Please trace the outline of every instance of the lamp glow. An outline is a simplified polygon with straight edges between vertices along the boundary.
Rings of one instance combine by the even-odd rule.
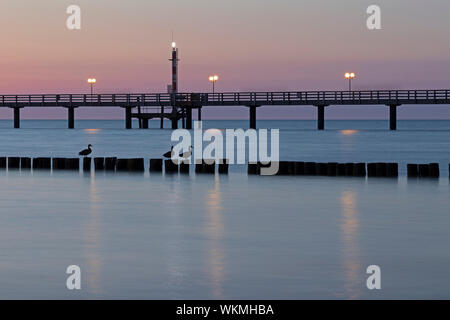
[[[219,76],[217,75],[211,75],[213,76],[209,76],[209,80],[212,84],[213,93],[215,93],[215,81],[216,83],[219,79]]]
[[[93,85],[98,81],[94,78],[90,78],[86,81],[90,84],[91,100],[92,99],[93,91]]]
[[[356,77],[355,73],[351,72],[353,73],[345,73],[345,78],[348,79],[354,79]]]
[[[216,75],[212,76],[210,76],[209,79],[209,81],[214,82],[218,81],[219,79],[220,78]]]
[[[353,72],[348,72],[344,74],[345,78],[345,79],[349,80],[349,91],[351,91],[351,81],[356,78],[356,74]]]

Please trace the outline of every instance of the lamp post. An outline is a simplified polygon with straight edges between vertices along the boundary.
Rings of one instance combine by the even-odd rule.
[[[215,93],[215,82],[217,82],[219,78],[218,75],[214,75],[209,77],[209,81],[212,82],[213,94]]]
[[[96,82],[96,79],[94,78],[90,78],[86,81],[90,84],[91,97],[92,99],[93,93],[93,87]]]
[[[345,79],[349,80],[349,91],[352,91],[351,86],[351,81],[356,78],[356,77],[355,73],[351,72],[352,73],[347,72],[346,74],[345,72]]]

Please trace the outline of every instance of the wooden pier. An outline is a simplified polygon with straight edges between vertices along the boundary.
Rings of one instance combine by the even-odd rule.
[[[163,119],[170,119],[172,130],[177,128],[181,119],[183,128],[192,129],[192,113],[195,108],[198,113],[198,119],[201,120],[201,111],[203,107],[213,107],[244,106],[249,108],[249,127],[256,129],[257,115],[257,108],[265,106],[314,106],[317,110],[317,128],[323,131],[325,127],[325,112],[327,108],[340,105],[353,106],[384,106],[389,108],[389,128],[395,131],[397,127],[397,108],[406,105],[439,105],[450,104],[450,90],[379,90],[375,91],[309,91],[287,92],[241,92],[219,93],[170,93],[126,94],[69,94],[17,95],[0,95],[0,107],[13,108],[14,128],[20,128],[20,109],[28,107],[62,107],[68,109],[68,128],[75,128],[75,109],[81,107],[119,107],[125,109],[125,128],[132,129],[132,118],[138,118],[141,128],[148,128],[148,120],[155,118],[161,119],[161,128],[163,128]]]

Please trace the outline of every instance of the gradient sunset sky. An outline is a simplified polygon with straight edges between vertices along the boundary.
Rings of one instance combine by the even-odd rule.
[[[347,83],[342,76],[347,71],[356,72],[358,79],[353,82],[354,89],[450,89],[450,0],[380,0],[376,1],[356,0],[226,0],[150,0],[1,0],[0,5],[0,28],[2,44],[0,54],[0,93],[88,93],[87,77],[97,77],[96,93],[165,92],[170,79],[170,46],[172,29],[180,51],[180,91],[210,91],[208,75],[218,73],[217,91],[231,91],[346,90]],[[388,108],[370,108],[339,107],[327,109],[327,118],[384,118]],[[399,110],[399,118],[450,118],[449,106],[435,107],[407,107]],[[314,118],[314,108],[271,108],[260,108],[259,118]],[[72,4],[80,5],[82,12],[82,28],[78,32],[66,29],[66,8]],[[221,109],[207,108],[205,118],[247,118],[246,108]],[[371,31],[366,28],[367,6],[378,4],[382,10],[382,30]],[[25,109],[22,118],[65,118],[67,112],[63,109],[54,111]],[[77,110],[77,118],[105,118],[104,112],[96,110]],[[107,118],[123,118],[123,111],[111,109]],[[11,118],[11,110],[0,110],[0,118]]]

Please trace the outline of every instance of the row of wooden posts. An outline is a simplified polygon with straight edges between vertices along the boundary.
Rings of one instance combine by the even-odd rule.
[[[59,158],[41,157],[37,158],[21,157],[0,157],[0,169],[23,169],[64,170],[80,170],[80,158]],[[107,158],[98,157],[94,158],[86,157],[81,161],[83,171],[91,171],[92,163],[94,164],[93,168],[97,171],[120,171],[141,172],[145,171],[145,160],[141,158],[122,159],[114,157],[105,157]],[[172,160],[154,159],[149,159],[149,166],[150,172],[163,172],[163,163],[165,173],[189,173],[191,164],[182,162],[175,164]],[[216,169],[216,165],[214,160],[204,160],[200,163],[195,164],[195,173],[215,173]],[[224,160],[218,164],[218,172],[222,174],[227,174],[229,166],[228,161]]]
[[[334,162],[324,163],[308,162],[280,161],[278,164],[278,175],[334,176],[373,177],[398,177],[399,173],[399,168],[398,163],[338,163]],[[80,158],[59,158],[41,157],[32,159],[28,157],[0,157],[0,168],[18,169],[75,170],[80,170]],[[99,157],[93,158],[87,157],[82,159],[82,167],[83,171],[91,171],[93,162],[95,171],[120,171],[141,172],[145,171],[145,161],[143,158],[121,159],[114,157]],[[149,159],[149,168],[150,172],[163,172],[163,166],[166,173],[190,173],[190,164],[182,162],[176,164],[172,160],[154,159]],[[432,163],[428,164],[407,164],[407,173],[408,177],[425,177],[438,178],[440,175],[439,163]],[[207,173],[214,174],[216,171],[216,164],[214,160],[204,160],[200,163],[195,163],[195,173]],[[270,166],[270,164],[259,163],[249,163],[247,173],[250,175],[257,175],[261,174],[261,168]],[[228,161],[224,159],[218,162],[218,173],[227,175],[229,167]]]
[[[280,161],[279,166],[278,175],[296,175],[319,176],[329,176],[378,177],[399,177],[399,163],[341,163],[332,162],[326,163],[306,162]],[[439,163],[431,163],[427,164],[407,164],[407,173],[408,177],[425,177],[438,178],[440,175]],[[269,166],[259,163],[248,165],[248,174],[253,174],[257,175],[261,174],[261,168]],[[450,163],[449,165],[449,173],[450,171]]]

